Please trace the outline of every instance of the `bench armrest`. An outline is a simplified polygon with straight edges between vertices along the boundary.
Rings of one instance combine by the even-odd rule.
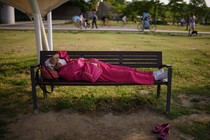
[[[38,70],[39,65],[35,64],[32,64],[30,67],[30,71],[31,75],[30,73],[31,77],[31,81],[33,81],[34,82],[37,77],[36,77],[37,75],[36,74],[37,68]]]
[[[160,66],[162,67],[160,68],[164,68],[164,67],[168,69],[168,75],[172,75],[172,66],[164,64]]]
[[[166,65],[162,65],[162,67],[166,67],[168,70],[168,76],[167,85],[167,89],[166,104],[166,113],[170,112],[170,107],[171,97],[172,83],[172,66]]]
[[[173,66],[170,65],[164,64],[159,67],[161,68],[165,68],[163,67],[169,68]]]
[[[38,67],[40,65],[36,64],[31,64],[30,68],[34,69]]]
[[[159,69],[162,68],[167,68],[168,76],[168,84],[172,85],[171,84],[172,80],[172,66],[170,65],[164,64],[160,66]]]

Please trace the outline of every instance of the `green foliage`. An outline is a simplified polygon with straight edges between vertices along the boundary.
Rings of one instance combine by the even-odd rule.
[[[90,5],[86,2],[83,0],[76,0],[73,2],[69,2],[69,5],[74,5],[80,7],[81,12],[85,13],[86,11],[91,10],[93,10],[90,8],[94,7],[90,4]],[[93,4],[95,4],[95,0],[92,0]]]
[[[89,4],[90,3],[89,9],[87,10],[92,11],[96,11],[96,7],[98,0],[90,0]]]
[[[181,18],[185,18],[186,22],[191,12],[194,12],[198,19],[197,21],[200,21],[208,16],[208,11],[209,11],[205,2],[205,0],[191,0],[189,4],[182,0],[169,0],[169,4],[167,5],[163,4],[158,1],[157,0],[155,4],[153,1],[138,1],[134,0],[134,1],[128,4],[123,4],[121,0],[119,1],[109,0],[115,11],[116,12],[122,15],[127,15],[127,16],[131,21],[132,17],[141,16],[144,12],[148,12],[153,16],[151,17],[156,17],[156,19],[160,19],[163,20],[167,19],[167,22],[173,22],[173,24],[177,23],[179,22]]]
[[[124,14],[129,15],[127,16],[132,15],[143,15],[144,12],[148,12],[152,14],[153,13],[152,9],[153,11],[153,2],[149,1],[136,1],[134,2],[129,4],[124,11]]]

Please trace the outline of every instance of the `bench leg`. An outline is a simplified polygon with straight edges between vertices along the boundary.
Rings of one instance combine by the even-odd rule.
[[[169,113],[170,112],[170,108],[171,96],[171,85],[167,85],[167,91],[166,104],[166,113]]]
[[[47,89],[46,85],[43,85],[43,90],[42,88],[43,92],[44,99],[47,99]]]
[[[171,97],[172,83],[172,67],[169,67],[168,70],[168,77],[167,90],[166,105],[166,113],[169,113],[170,111]]]
[[[157,97],[160,97],[161,85],[157,85]]]

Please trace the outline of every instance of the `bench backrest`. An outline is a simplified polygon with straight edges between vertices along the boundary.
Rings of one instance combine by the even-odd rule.
[[[122,65],[131,67],[136,68],[156,68],[161,66],[162,64],[162,52],[160,51],[68,51],[68,56],[69,54],[70,59],[76,59],[82,57],[87,59],[90,58],[95,58],[101,61],[111,64]],[[41,51],[40,54],[40,63],[44,63],[46,59],[47,59],[57,52],[55,51]]]

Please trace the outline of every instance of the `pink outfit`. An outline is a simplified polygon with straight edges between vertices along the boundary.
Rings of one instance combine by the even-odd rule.
[[[147,72],[133,69],[133,68],[123,66],[115,65],[108,64],[93,58],[86,60],[83,58],[78,58],[80,59],[72,60],[61,68],[59,71],[59,75],[66,80],[71,81],[76,81],[83,80],[93,82],[97,81],[110,82],[108,81],[117,82],[128,82],[140,84],[145,84],[150,85],[154,84],[154,79],[153,72]]]
[[[102,70],[103,71],[101,75],[97,81],[105,81],[122,82],[129,82],[133,83],[142,84],[150,85],[154,84],[154,79],[153,72],[149,72],[137,70],[129,67],[116,65],[107,64],[103,62],[99,61],[99,66]]]
[[[110,82],[110,81],[115,82],[129,82],[133,83],[150,85],[154,84],[154,79],[153,72],[149,72],[137,70],[136,69],[124,66],[114,65],[108,64],[98,60],[94,58],[88,59],[81,58],[74,60],[70,60],[70,59],[66,51],[57,51],[58,55],[59,53],[60,59],[65,59],[67,63],[66,65],[62,66],[60,70],[59,71],[59,75],[64,79],[70,81],[79,81],[81,80],[93,82],[93,83],[97,81]]]
[[[71,61],[67,53],[67,51],[58,51],[55,53],[59,54],[59,58],[62,59],[63,59],[68,63]]]

